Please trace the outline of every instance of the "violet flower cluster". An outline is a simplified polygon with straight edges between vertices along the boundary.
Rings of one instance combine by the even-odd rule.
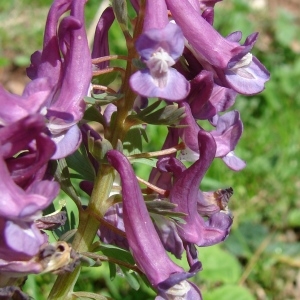
[[[242,32],[235,32],[223,37],[213,26],[215,1],[179,0],[130,1],[137,14],[132,31],[125,22],[126,10],[114,0],[112,6],[105,9],[96,27],[93,48],[89,49],[84,21],[85,0],[54,0],[48,15],[45,30],[43,48],[32,55],[27,74],[31,80],[21,96],[10,94],[0,86],[0,165],[1,179],[0,240],[0,272],[9,276],[20,276],[49,270],[49,263],[41,260],[41,251],[48,245],[47,237],[38,224],[43,210],[50,205],[59,193],[59,184],[77,204],[79,212],[79,229],[71,246],[75,252],[90,252],[95,235],[89,238],[90,244],[82,246],[79,241],[85,241],[86,228],[98,235],[98,240],[130,251],[135,263],[133,269],[144,274],[157,294],[156,299],[202,299],[200,288],[188,280],[201,270],[202,265],[198,258],[198,248],[214,245],[223,241],[229,234],[233,220],[228,204],[232,189],[203,192],[199,187],[214,158],[220,158],[231,170],[238,171],[245,167],[245,162],[233,153],[244,129],[239,112],[232,109],[238,94],[251,95],[262,92],[269,77],[268,71],[250,52],[259,34],[253,33],[241,44]],[[150,158],[152,153],[142,153],[132,141],[137,139],[141,142],[148,124],[168,125],[168,132],[161,150],[152,155],[158,157],[156,165],[143,183],[148,187],[142,190],[131,164],[135,158]],[[65,158],[73,157],[77,154],[83,159],[83,163],[92,175],[80,174],[80,189],[89,194],[88,207],[83,206],[70,183],[58,176],[54,180],[53,161],[65,162]],[[109,61],[116,58],[109,51],[108,32],[115,19],[119,22],[128,46],[127,69],[111,67]],[[71,295],[58,277],[51,299],[65,299]],[[169,252],[179,259],[186,255],[189,267],[186,271],[170,259]],[[112,85],[107,85],[105,76],[114,70],[121,73],[120,79]],[[212,130],[206,130],[199,125],[199,121],[210,123]],[[101,128],[89,125],[89,120],[101,124]],[[113,185],[112,180],[119,175],[120,183]],[[188,168],[183,161],[192,162]],[[164,108],[155,110],[160,103]]]
[[[44,39],[43,49],[34,53],[31,58],[32,64],[27,70],[27,74],[32,80],[25,88],[21,96],[10,94],[0,86],[0,101],[1,105],[0,116],[0,150],[1,198],[0,228],[1,232],[0,271],[1,275],[7,273],[11,276],[44,271],[48,266],[38,258],[41,249],[47,244],[48,236],[40,231],[36,222],[42,215],[42,211],[50,205],[59,193],[59,184],[55,181],[49,167],[49,161],[68,156],[79,147],[81,140],[81,133],[76,124],[82,118],[85,106],[83,98],[88,92],[92,74],[91,60],[86,58],[90,56],[84,25],[84,7],[85,1],[66,1],[58,0],[53,3],[48,15]],[[70,15],[60,19],[68,10]]]

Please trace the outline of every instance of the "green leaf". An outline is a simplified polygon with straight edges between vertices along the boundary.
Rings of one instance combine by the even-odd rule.
[[[96,246],[93,250],[93,252],[102,252],[105,256],[115,258],[123,261],[130,264],[134,265],[136,263],[135,262],[130,252],[118,247],[112,245],[104,244],[96,244]]]
[[[80,292],[73,292],[72,295],[73,296],[77,298],[78,299],[89,299],[102,300],[106,300],[111,298],[107,298],[104,296],[89,292],[82,292],[78,291]]]
[[[79,205],[80,205],[81,201],[79,196],[75,189],[70,180],[70,176],[68,167],[65,159],[61,159],[57,161],[57,168],[55,173],[55,177],[56,179],[60,184],[61,189],[75,202]]]
[[[89,138],[88,142],[88,147],[90,152],[97,161],[101,161],[104,157],[107,152],[113,148],[111,144],[108,140],[104,139],[95,141],[93,138]]]
[[[158,159],[156,158],[135,158],[137,159],[132,159],[131,162],[134,163],[138,163],[146,165],[153,167],[156,167],[156,164]]]
[[[96,260],[92,258],[85,256],[81,255],[80,260],[81,266],[90,267],[98,267],[102,265],[102,262],[100,260]]]
[[[162,201],[157,201],[153,200],[155,201],[145,201],[145,203],[147,207],[147,209],[153,212],[160,211],[172,211],[177,205],[172,203],[168,201],[160,200]]]
[[[131,115],[127,117],[127,120],[133,123],[137,123],[136,119],[143,123],[151,124],[156,125],[177,125],[184,116],[185,111],[183,107],[179,109],[177,104],[167,105],[161,108],[154,111],[155,108],[160,104],[158,100],[157,102],[156,102],[150,106],[152,110],[147,110],[150,108],[149,107],[145,109],[141,112],[135,115]]]
[[[121,270],[122,270],[125,277],[130,286],[135,290],[138,290],[140,287],[140,285],[136,274],[130,270],[124,267],[125,266],[120,266]]]
[[[163,102],[159,101],[154,102],[153,104],[149,105],[144,109],[140,112],[139,112],[138,116],[143,117],[150,114],[150,113],[155,111],[155,109]]]
[[[92,82],[94,84],[100,85],[107,86],[111,83],[117,78],[118,73],[117,71],[113,71],[108,73],[103,74],[93,77]]]
[[[232,284],[237,283],[241,275],[242,271],[240,264],[238,261],[233,255],[226,251],[221,249],[218,245],[205,248],[198,248],[200,257],[203,264],[203,270],[201,273],[201,278],[207,281],[215,283],[215,282],[232,283]],[[231,298],[234,299],[240,299],[238,298]]]
[[[116,266],[116,264],[109,262],[108,266],[109,264],[110,278],[112,280],[114,280],[116,276],[117,271]]]
[[[123,143],[124,154],[128,156],[130,155],[142,153],[142,136],[140,126],[135,126],[131,128],[127,133]]]
[[[102,93],[100,94],[93,94],[92,97],[85,97],[84,99],[86,103],[94,105],[95,104],[101,106],[107,105],[108,104],[119,100],[123,98],[123,94],[114,94]]]
[[[85,149],[82,145],[76,152],[66,158],[67,165],[72,169],[81,175],[83,179],[91,181],[94,181],[95,177],[95,172],[89,160]]]
[[[64,233],[59,237],[59,241],[63,241],[67,242],[73,238],[77,231],[77,229],[74,229],[70,230]]]
[[[251,293],[249,290],[244,287],[235,285],[225,285],[212,290],[208,290],[210,291],[203,292],[203,299],[208,300],[255,300],[255,298]]]
[[[85,111],[83,119],[87,120],[88,121],[94,121],[99,123],[103,125],[105,124],[105,122],[103,116],[95,106],[91,106]]]
[[[123,32],[124,31],[128,31],[127,26],[128,15],[127,10],[127,4],[125,0],[113,0],[112,3],[112,5],[116,18],[118,21]]]

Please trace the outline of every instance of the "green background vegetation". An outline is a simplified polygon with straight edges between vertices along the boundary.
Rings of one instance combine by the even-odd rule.
[[[206,300],[249,300],[253,299],[270,300],[284,300],[300,299],[300,175],[299,168],[300,132],[299,128],[300,106],[300,38],[299,22],[292,13],[279,6],[276,12],[267,7],[260,9],[251,8],[245,0],[224,0],[224,3],[218,4],[215,15],[215,25],[224,36],[239,29],[243,32],[243,41],[251,32],[260,31],[259,39],[253,52],[271,72],[271,80],[267,83],[265,91],[259,95],[251,97],[239,96],[234,107],[241,112],[241,117],[244,123],[244,133],[236,150],[237,154],[247,162],[247,167],[238,173],[229,170],[220,160],[216,160],[203,181],[201,189],[210,190],[230,186],[234,187],[234,195],[229,204],[234,216],[234,225],[230,236],[222,245],[199,249],[200,259],[203,264],[203,269],[194,280],[200,287]],[[41,49],[43,28],[50,0],[13,0],[0,2],[0,82],[13,91],[26,82],[24,75],[24,67],[28,65],[30,55],[37,49]],[[138,292],[134,291],[123,277],[118,275],[111,282],[107,264],[101,267],[84,269],[75,290],[93,291],[117,299],[153,299],[153,292],[143,284]],[[38,276],[29,276],[24,289],[36,300],[45,299],[53,281],[53,275],[47,274]],[[147,147],[155,151],[162,142],[160,138],[166,129],[152,126],[148,135],[152,139]],[[118,30],[118,26],[114,23],[112,53],[124,53],[123,39]],[[91,0],[87,3],[87,24],[90,25],[101,1]]]

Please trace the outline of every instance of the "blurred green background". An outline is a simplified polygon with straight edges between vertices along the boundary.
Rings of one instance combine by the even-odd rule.
[[[251,32],[260,31],[259,39],[252,53],[258,57],[271,73],[271,79],[266,85],[265,91],[259,95],[250,97],[239,96],[234,107],[241,112],[241,117],[244,123],[244,133],[236,150],[237,155],[247,162],[247,166],[243,171],[236,173],[225,167],[221,160],[216,160],[203,181],[201,189],[208,190],[232,186],[235,194],[231,199],[230,208],[234,215],[234,225],[230,236],[222,245],[199,249],[199,255],[203,265],[203,271],[199,273],[195,280],[202,290],[205,300],[249,300],[253,299],[266,300],[289,300],[300,299],[300,162],[299,158],[300,146],[299,118],[300,114],[300,7],[297,1],[262,1],[225,0],[216,5],[215,20],[215,27],[225,36],[234,31],[241,30],[243,34],[243,41]],[[41,48],[46,14],[52,1],[48,0],[13,0],[0,2],[0,83],[12,92],[20,94],[27,81],[24,68],[29,65],[29,57],[36,50]],[[108,270],[105,264],[101,267],[84,270],[75,289],[92,291],[118,299],[153,299],[153,294],[150,289],[144,286],[137,292],[133,291],[121,274],[111,281]],[[24,289],[36,300],[45,299],[53,281],[53,275],[47,274],[40,276],[29,276]],[[111,50],[113,54],[124,52],[123,39],[118,30],[118,25],[114,23],[114,28],[111,34]],[[147,148],[154,150],[164,141],[159,140],[165,129],[151,126],[149,136],[151,140]],[[86,8],[87,27],[92,29],[93,19],[101,1],[89,0]]]

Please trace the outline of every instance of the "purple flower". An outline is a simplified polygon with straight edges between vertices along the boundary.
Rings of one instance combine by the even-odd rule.
[[[210,134],[202,130],[201,129],[198,133],[199,148],[200,158],[190,167],[184,171],[177,177],[173,186],[170,192],[170,201],[175,204],[177,204],[176,211],[185,213],[187,215],[184,219],[186,223],[178,225],[177,228],[179,235],[186,244],[195,244],[199,246],[207,246],[215,244],[224,240],[228,235],[232,222],[231,216],[223,212],[219,212],[214,214],[206,221],[197,213],[197,203],[199,196],[199,186],[201,181],[213,160],[215,156],[216,146],[214,139]]]
[[[34,223],[34,220],[39,217],[42,211],[52,202],[59,192],[59,184],[49,180],[45,180],[48,161],[55,151],[55,145],[48,136],[44,133],[45,129],[44,117],[40,115],[36,114],[27,116],[0,129],[0,173],[1,177],[0,186],[0,238],[1,242],[0,251],[0,272],[10,272],[13,277],[15,273],[36,273],[42,271],[42,266],[32,260],[33,256],[37,255],[41,247],[46,241],[45,237],[38,229]]]
[[[0,126],[5,126],[17,121],[31,114],[34,114],[42,110],[45,103],[50,92],[50,88],[48,80],[45,78],[39,78],[34,80],[27,85],[22,95],[22,96],[12,94],[8,92],[0,85],[0,105],[1,109],[0,114]]]
[[[234,170],[238,171],[245,167],[245,162],[235,156],[233,151],[235,148],[241,136],[243,129],[243,125],[238,111],[230,111],[221,116],[216,115],[213,119],[216,122],[212,124],[216,126],[216,130],[210,131],[215,140],[217,148],[215,155],[223,160],[227,166]],[[193,117],[189,105],[186,103],[181,103],[180,105],[185,107],[185,117],[181,121],[181,125],[188,125],[179,131],[182,139],[186,145],[186,149],[182,151],[180,158],[189,161],[194,161],[198,159],[199,155],[199,151],[198,144],[194,137],[196,136],[198,132],[202,130]]]
[[[181,29],[175,24],[169,23],[167,26],[161,29],[150,29],[144,32],[139,38],[136,43],[137,50],[141,56],[142,61],[146,64],[147,68],[136,72],[131,76],[130,81],[131,86],[134,91],[139,94],[146,97],[158,97],[167,100],[178,101],[183,99],[188,95],[190,87],[189,82],[176,69],[171,68],[182,54],[184,46],[184,38]]]
[[[246,165],[244,161],[235,156],[233,151],[239,140],[242,134],[243,130],[243,125],[238,111],[232,111],[227,113],[217,118],[216,126],[216,130],[212,131],[211,132],[217,144],[217,148],[216,157],[221,157],[228,167],[236,171],[243,169]]]
[[[105,220],[108,224],[104,224],[102,223],[99,230],[98,234],[102,242],[109,244],[112,244],[124,249],[128,250],[129,248],[128,241],[125,235],[125,231],[123,217],[123,207],[122,203],[117,203],[110,207],[106,213],[105,212],[104,220]],[[110,226],[115,228],[115,230],[113,230],[109,227],[108,226],[109,223]]]
[[[213,73],[209,71],[203,70],[191,81],[191,89],[190,93],[186,99],[186,101],[190,106],[192,114],[195,119],[204,120],[210,119],[215,116],[218,112],[222,112],[228,109],[234,104],[236,95],[237,93],[231,89],[226,88],[219,85],[214,82],[213,77]]]
[[[76,124],[82,117],[84,112],[85,106],[83,99],[88,93],[92,74],[91,58],[84,26],[84,6],[86,1],[82,0],[78,1],[68,1],[56,0],[53,4],[48,15],[44,40],[44,47],[42,51],[34,53],[32,57],[32,64],[27,73],[30,78],[47,78],[51,89],[51,92],[47,99],[45,105],[47,109],[46,118],[49,120],[47,125],[57,146],[56,151],[52,158],[55,159],[65,157],[75,151],[78,147],[81,141],[81,134]],[[60,16],[69,9],[71,9],[71,15],[66,17],[61,21],[57,33],[57,27]],[[62,59],[60,53],[62,53]]]
[[[96,58],[109,55],[108,33],[108,31],[112,24],[115,18],[114,13],[112,7],[107,7],[102,14],[98,22],[95,33],[92,52],[91,58]],[[101,69],[108,67],[109,63],[109,61],[105,61],[97,65],[98,68]]]
[[[155,0],[151,1],[146,1],[145,14],[143,26],[143,32],[145,32],[152,29],[157,29],[161,30],[165,28],[168,24],[169,22],[168,17],[168,13],[166,4],[165,0]]]
[[[165,0],[170,10],[175,21],[181,28],[185,37],[188,41],[194,54],[201,63],[205,69],[214,71],[216,75],[226,87],[229,87],[242,94],[250,95],[261,92],[264,88],[264,84],[269,78],[269,73],[263,65],[250,52],[257,38],[258,34],[254,33],[249,36],[243,45],[238,44],[241,38],[241,32],[236,32],[230,35],[226,38],[222,37],[201,15],[188,1],[179,1]]]
[[[193,299],[201,299],[201,295],[197,287],[186,281],[186,279],[194,275],[202,267],[198,262],[189,272],[185,272],[171,260],[166,253],[152,222],[143,199],[139,186],[132,168],[129,162],[125,156],[116,150],[110,150],[107,154],[108,160],[120,175],[122,184],[123,206],[123,215],[124,225],[129,246],[137,265],[145,274],[153,286],[158,289],[159,295],[158,299],[168,299],[169,295],[175,293],[175,296],[182,296],[182,299],[189,299],[190,294],[198,295]]]

